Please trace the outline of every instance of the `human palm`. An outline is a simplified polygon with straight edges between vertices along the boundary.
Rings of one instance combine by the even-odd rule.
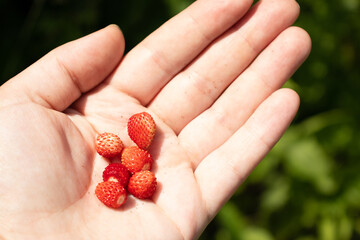
[[[281,136],[297,111],[298,97],[292,90],[279,89],[309,54],[310,40],[303,30],[290,26],[297,17],[298,7],[294,1],[261,1],[249,10],[252,1],[204,1],[200,0],[162,26],[131,51],[123,59],[124,39],[116,26],[110,26],[91,35],[59,47],[2,86],[0,90],[0,175],[0,236],[13,239],[191,239],[197,237],[241,183]],[[151,113],[157,125],[157,134],[149,150],[155,161],[153,169],[158,180],[158,188],[151,200],[139,200],[130,196],[125,204],[117,210],[111,209],[102,204],[94,194],[95,185],[102,180],[102,172],[109,162],[94,152],[94,135],[106,131],[118,134],[126,145],[133,144],[127,135],[126,122],[131,115],[146,110]]]

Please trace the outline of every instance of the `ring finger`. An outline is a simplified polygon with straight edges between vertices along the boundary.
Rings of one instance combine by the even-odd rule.
[[[307,57],[310,51],[311,45],[311,41],[307,33],[303,30],[297,27],[290,27],[280,34],[258,57],[232,84],[212,106],[192,121],[180,132],[179,137],[181,143],[188,152],[192,159],[194,169],[198,165],[200,161],[216,148],[222,144],[236,131],[244,124],[263,101],[281,86],[288,79]]]

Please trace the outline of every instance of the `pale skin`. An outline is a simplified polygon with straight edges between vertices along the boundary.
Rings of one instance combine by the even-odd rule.
[[[298,4],[292,0],[262,0],[253,8],[250,0],[199,0],[167,22],[123,57],[124,39],[120,29],[113,25],[57,48],[0,87],[0,237],[7,239],[196,239],[238,187],[280,138],[296,114],[299,104],[299,96],[291,89],[279,89],[308,56],[311,46],[310,38],[304,30],[291,26],[299,14]],[[157,134],[149,150],[155,161],[153,170],[158,180],[158,188],[152,199],[143,201],[130,196],[125,205],[116,210],[104,206],[94,195],[96,184],[102,180],[101,173],[109,162],[94,151],[95,134],[107,131],[117,133],[126,145],[133,144],[127,135],[126,121],[133,113],[146,111],[152,114],[157,124]]]

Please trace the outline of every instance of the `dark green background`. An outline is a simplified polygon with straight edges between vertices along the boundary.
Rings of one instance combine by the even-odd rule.
[[[286,85],[299,93],[302,101],[297,117],[282,139],[225,206],[204,232],[200,239],[234,239],[257,240],[280,239],[311,240],[315,239],[328,240],[360,239],[360,137],[359,125],[360,111],[360,67],[359,63],[360,43],[360,0],[300,0],[301,14],[296,24],[307,30],[312,38],[313,46],[310,57]],[[116,23],[122,28],[126,41],[126,52],[165,21],[192,2],[188,0],[134,0],[130,1],[92,0],[38,0],[32,1],[0,0],[0,21],[1,27],[0,50],[0,83],[4,82],[57,46],[90,33],[111,23]]]

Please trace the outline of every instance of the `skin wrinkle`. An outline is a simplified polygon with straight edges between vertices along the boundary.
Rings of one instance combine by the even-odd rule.
[[[250,73],[250,75],[254,75],[256,80],[256,81],[260,81],[262,86],[263,87],[261,88],[266,90],[263,92],[269,93],[273,92],[278,87],[270,85],[271,84],[267,81],[265,79],[263,75],[258,73],[258,72],[253,70],[251,66],[251,64],[247,69],[246,71]],[[281,83],[284,83],[284,81],[281,81]],[[269,96],[269,94],[266,94],[266,96]]]
[[[39,103],[46,108],[57,110],[60,110],[51,103],[52,99],[53,100],[51,95],[44,95],[40,93],[36,90],[37,91],[33,91],[32,86],[25,84],[22,86],[26,89],[23,90],[28,93],[25,95],[28,96],[30,100],[30,102],[35,103],[33,104]],[[50,73],[49,75],[50,79],[49,78],[48,83],[52,80],[54,80],[54,78]],[[41,67],[44,72],[48,72],[47,68],[46,70],[42,65],[38,66]],[[61,69],[59,65],[58,69]],[[64,75],[65,77],[68,75]]]
[[[64,73],[65,77],[66,75],[68,80],[69,79],[74,86],[76,90],[76,93],[73,92],[73,94],[77,96],[76,99],[80,97],[82,93],[86,91],[86,89],[82,89],[79,82],[79,78],[74,72],[69,69],[59,57],[55,56],[55,61],[60,70]]]
[[[254,44],[246,37],[241,34],[241,31],[240,31],[235,34],[244,41],[241,41],[246,44],[251,53],[250,55],[252,56],[256,56],[257,54],[261,49],[256,49]],[[247,64],[249,65],[243,66],[243,69],[246,69],[247,66],[250,65],[251,61]]]
[[[42,224],[41,221],[49,221],[49,219],[54,217],[58,216],[63,213],[63,210],[59,210],[51,212],[50,213],[47,209],[46,211],[43,211],[43,213],[44,215],[39,216],[35,218],[29,219],[27,224],[25,224],[28,228],[29,226],[34,226],[30,228],[34,228],[36,224]],[[11,236],[11,233],[18,235],[24,235],[28,236],[28,235],[27,231],[22,231],[23,229],[20,225],[20,228],[14,229],[7,229]],[[42,214],[42,212],[39,212],[39,210],[28,210],[29,214],[27,215],[32,216],[40,214],[38,213]],[[36,238],[39,238],[41,235],[40,231],[36,234]],[[53,235],[57,236],[59,234],[57,233],[52,232]],[[57,228],[54,225],[52,228],[53,230]],[[69,230],[65,232],[72,232]],[[61,230],[61,233],[63,233],[63,230]]]
[[[207,203],[207,201],[204,196],[204,191],[201,191],[201,200],[202,200],[206,215],[205,214],[205,219],[209,220],[207,221],[209,222],[214,218],[214,214],[212,210],[209,207]],[[195,173],[197,169],[194,170],[194,175],[197,183],[198,181],[199,183],[199,175]],[[199,186],[198,184],[199,188],[200,190],[201,188],[200,184]]]
[[[176,168],[178,169],[177,172],[184,172],[191,171],[191,175],[193,172],[193,170],[192,170],[190,161],[182,161],[180,162],[175,162],[170,165],[167,166],[163,164],[161,164],[162,173],[162,177],[165,179],[166,179],[166,175],[167,174],[163,175],[165,170],[166,173],[166,168],[173,169],[171,168]],[[197,226],[196,228],[197,221],[191,221],[190,220],[191,224],[190,228],[194,229],[189,231],[192,233],[190,235],[194,234],[196,231]],[[186,232],[181,231],[181,229],[179,225],[176,225],[184,237],[184,239],[189,239],[187,236]],[[187,210],[193,213],[190,213],[193,215],[192,219],[197,215],[196,212],[193,211],[196,210],[192,208]],[[175,142],[170,145],[178,145],[180,144],[176,141],[178,140],[174,138]],[[188,156],[184,155],[181,159],[183,160],[188,159]],[[165,215],[170,218],[172,216],[170,215]],[[168,152],[169,150],[169,148],[165,148],[167,149]],[[163,208],[161,203],[160,207]],[[170,153],[171,156],[174,153]],[[184,152],[185,154],[187,153],[185,152]],[[182,225],[184,224],[182,223],[181,223]]]
[[[150,50],[152,49],[148,46],[147,46],[146,42],[143,42],[140,46],[146,51],[149,53],[150,58],[152,62],[156,64],[161,71],[168,77],[166,78],[171,78],[175,73],[170,69],[174,69],[174,67],[172,66],[164,67],[168,65],[163,63],[168,62],[170,62],[166,59],[165,55],[162,54],[158,51]]]
[[[255,21],[258,26],[258,20],[256,21],[252,18],[256,15],[264,12],[265,11],[267,12],[266,17],[267,20],[270,16],[273,18],[281,18],[284,20],[278,24],[281,26],[288,26],[295,21],[299,14],[299,10],[296,10],[295,14],[291,11],[286,11],[287,15],[283,15],[283,9],[289,9],[293,10],[295,8],[287,6],[290,4],[296,3],[297,6],[300,6],[293,0],[262,0],[252,7],[246,16],[234,27],[235,31],[239,30],[239,36],[248,44],[249,48],[253,50],[256,53],[260,52],[263,48],[255,45],[252,43],[259,42],[258,40],[263,38],[267,33],[268,27],[263,27],[264,31],[254,31],[254,28],[248,29],[253,25],[251,21]],[[264,8],[272,2],[273,7]],[[254,39],[250,40],[249,37],[245,37],[244,33]],[[267,41],[271,42],[275,38],[272,38]],[[275,23],[271,22],[268,22],[270,25]],[[263,24],[268,23],[263,21],[261,23]]]
[[[171,225],[174,225],[177,230],[179,234],[180,235],[182,236],[182,240],[185,240],[184,235],[180,228],[176,222],[174,222],[174,220],[167,214],[166,213],[159,205],[158,208],[163,215],[173,224]]]
[[[67,169],[69,170],[66,172],[73,172],[75,173],[70,175],[74,176],[75,174],[75,178],[76,186],[80,186],[81,190],[82,188],[84,192],[79,195],[79,198],[77,198],[72,201],[67,201],[70,203],[61,209],[57,212],[63,211],[73,205],[85,196],[87,192],[90,185],[91,176],[89,173],[88,180],[86,181],[80,181],[80,177],[85,175],[83,174],[76,174],[77,171],[81,170],[82,166],[77,166],[76,157],[71,149],[72,149],[70,144],[71,140],[71,138],[69,138],[70,132],[69,134],[69,129],[75,130],[77,134],[79,134],[84,141],[85,142],[86,142],[80,130],[76,127],[74,127],[72,120],[66,115],[61,115],[64,117],[69,119],[69,121],[65,121],[69,124],[67,125],[63,125],[61,129],[60,127],[61,133],[62,139],[61,139],[66,152],[71,155],[70,156],[71,160],[69,160],[71,164],[71,167]],[[87,184],[80,184],[81,182]],[[57,121],[57,119],[54,120]],[[88,146],[85,147],[88,148]],[[92,159],[94,158],[89,158]]]
[[[209,42],[213,41],[213,39],[210,34],[208,34],[202,29],[201,25],[197,19],[189,12],[184,12],[189,18],[187,19],[190,19],[191,23],[189,23],[190,25],[193,24],[197,26],[196,28],[200,30],[197,32],[201,34],[202,38],[201,42]]]
[[[213,216],[211,216],[210,212],[207,206],[207,204],[204,198],[201,190],[199,185],[197,183],[197,187],[199,194],[200,201],[202,204],[202,212],[204,212],[205,213],[203,218],[204,218],[206,223],[210,223],[210,222],[213,218]],[[206,228],[207,224],[204,224],[202,227],[197,225],[195,229],[198,230],[195,232],[194,239],[196,239],[201,235],[202,231]],[[194,177],[196,182],[198,182],[197,179],[197,177],[195,173],[196,169],[194,168],[193,167]],[[192,163],[194,162],[192,161],[191,161]]]
[[[87,184],[81,187],[84,189],[84,192],[81,194],[79,199],[72,202],[66,207],[64,209],[68,208],[73,205],[78,201],[82,199],[86,194],[91,184],[91,175],[90,173],[87,181],[81,181],[80,177],[82,177],[78,174],[74,174],[76,175],[76,183],[78,187],[82,182]],[[72,161],[75,166],[76,164],[76,160],[75,162],[76,157],[71,149],[70,142],[69,140],[65,141],[67,142],[66,146],[71,155]],[[86,162],[85,163],[91,164],[91,168],[90,172],[93,172],[93,168],[94,166],[93,162],[94,156],[90,157],[89,156],[90,162],[89,160]],[[77,131],[85,142],[86,142],[82,133],[77,127],[76,129]],[[76,170],[83,168],[85,168],[85,166],[81,165],[79,166],[77,166]],[[67,135],[65,130],[63,130],[66,137],[66,138],[70,138]]]
[[[15,105],[19,105],[34,104],[37,102],[41,102],[39,103],[47,108],[49,108],[54,109],[54,108],[48,100],[44,97],[38,94],[33,94],[33,91],[29,85],[25,84],[23,86],[23,91],[27,93],[28,94],[24,94],[25,98],[28,100],[22,100],[23,104],[19,104],[21,103],[17,101],[19,100],[15,100],[15,102],[20,103]]]
[[[226,89],[234,80],[228,81],[226,82],[229,82],[225,85],[221,82],[216,81],[219,79],[213,79],[210,77],[200,73],[194,69],[190,69],[192,70],[185,72],[188,77],[187,79],[191,79],[192,81],[187,85],[191,86],[196,87],[197,90],[198,91],[191,95],[198,96],[199,92],[202,96],[202,97],[206,97],[209,101],[210,102],[212,102],[212,99],[215,99],[223,93]],[[253,47],[246,38],[245,38],[241,36],[243,40],[246,44],[251,53],[250,55],[255,55],[256,53],[255,49]],[[232,74],[235,75],[231,78],[235,79],[241,74],[242,70],[237,73],[238,74]],[[231,45],[231,42],[239,41],[234,38],[228,43]],[[248,66],[244,65],[241,69],[245,69]],[[218,90],[223,89],[222,92]]]
[[[75,72],[70,70],[59,56],[55,55],[54,57],[56,64],[60,70],[61,71],[63,72],[64,76],[66,76],[67,79],[69,79],[78,91],[79,92],[78,95],[79,95],[85,90],[81,89],[81,88],[79,84],[79,78],[76,74]]]
[[[216,91],[217,87],[216,86],[216,81],[212,81],[208,76],[201,74],[194,70],[190,70],[192,71],[184,72],[184,73],[186,79],[188,80],[186,85],[194,87],[196,91],[191,94],[192,95],[188,94],[191,98],[193,96],[197,97],[202,96],[199,98],[204,98],[204,96],[207,100],[207,102],[211,102],[214,96],[214,90]]]

